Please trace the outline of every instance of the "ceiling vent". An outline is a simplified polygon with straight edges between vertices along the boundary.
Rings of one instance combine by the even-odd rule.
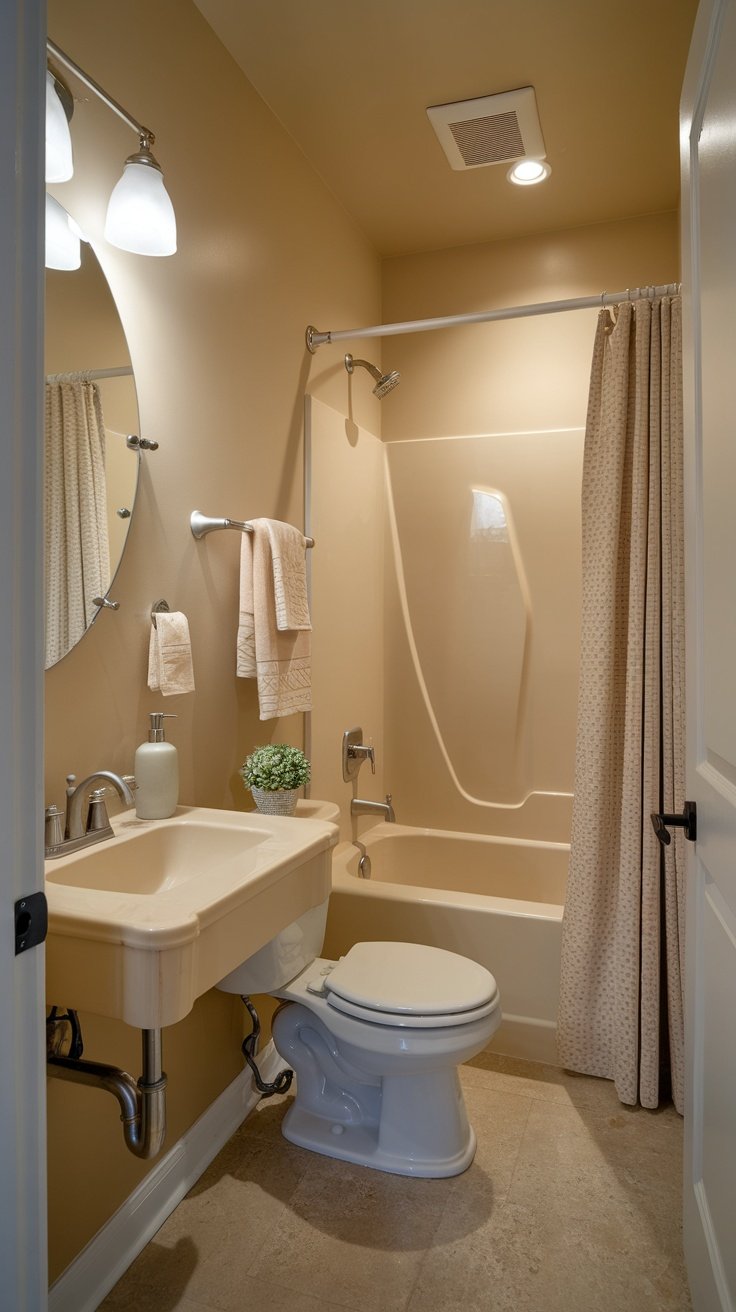
[[[510,162],[524,158],[545,159],[545,147],[538,115],[534,87],[526,87],[514,91],[453,103],[428,107],[427,114],[453,169],[463,170]]]

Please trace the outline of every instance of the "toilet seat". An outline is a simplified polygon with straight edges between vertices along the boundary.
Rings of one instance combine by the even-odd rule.
[[[494,977],[478,963],[446,950],[419,944],[387,942],[357,943],[324,978],[325,995],[330,1006],[346,1014],[373,1024],[417,1029],[450,1027],[469,1023],[487,1016],[498,1007],[498,990]]]

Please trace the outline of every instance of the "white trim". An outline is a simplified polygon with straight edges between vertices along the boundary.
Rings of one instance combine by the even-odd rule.
[[[244,1069],[157,1164],[49,1290],[49,1312],[93,1312],[257,1104],[259,1098],[248,1070]],[[282,1062],[271,1041],[259,1056],[259,1067],[265,1080],[272,1079]]]
[[[43,535],[42,492],[43,419],[42,398],[43,344],[43,120],[45,65],[45,5],[18,0],[0,4],[0,287],[0,446],[3,470],[0,490],[0,832],[0,1049],[3,1055],[0,1076],[0,1303],[14,1312],[41,1312],[46,1306],[46,1154],[44,950],[41,945],[14,956],[14,902],[43,888]]]

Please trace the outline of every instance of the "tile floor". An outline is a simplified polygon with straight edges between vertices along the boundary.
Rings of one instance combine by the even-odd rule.
[[[289,1098],[262,1101],[101,1305],[105,1312],[327,1312],[645,1312],[687,1312],[691,1307],[681,1256],[680,1205],[682,1122],[670,1106],[655,1113],[621,1106],[610,1083],[485,1052],[461,1069],[465,1096],[479,1142],[475,1160],[468,1172],[449,1180],[413,1180],[335,1162],[287,1144],[278,1131]]]

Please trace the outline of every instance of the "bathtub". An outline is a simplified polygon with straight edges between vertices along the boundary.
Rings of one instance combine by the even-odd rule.
[[[381,823],[362,833],[360,841],[371,861],[371,878],[359,876],[360,849],[353,843],[340,843],[333,856],[333,886],[323,955],[334,959],[359,940],[384,940],[421,942],[454,951],[478,961],[493,973],[499,986],[504,1019],[490,1047],[500,1052],[556,1064],[556,1018],[559,993],[561,927],[570,844],[501,838]]]

